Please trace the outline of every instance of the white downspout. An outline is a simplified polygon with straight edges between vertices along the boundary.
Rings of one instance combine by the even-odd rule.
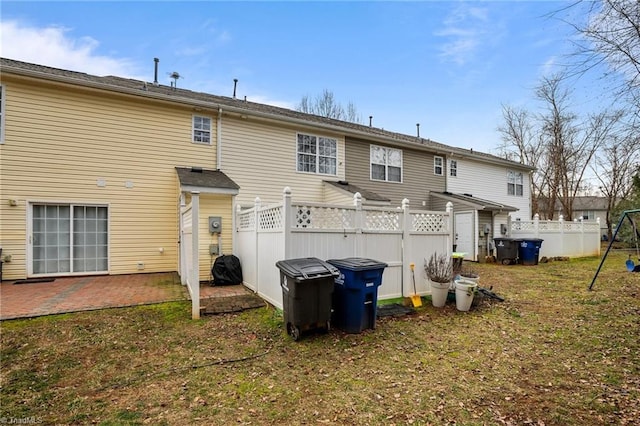
[[[220,107],[218,108],[217,127],[217,150],[216,167],[217,171],[222,169],[222,108]]]

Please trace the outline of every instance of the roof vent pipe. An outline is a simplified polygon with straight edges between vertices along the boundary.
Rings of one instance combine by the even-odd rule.
[[[420,138],[420,123],[416,123],[417,131],[417,137]]]
[[[159,58],[154,58],[154,80],[153,84],[157,86],[158,84],[158,68]]]
[[[370,115],[369,118],[369,127],[372,127],[372,120],[373,116]]]
[[[236,78],[234,78],[234,84],[233,95],[233,99],[236,99],[236,90],[238,79]]]

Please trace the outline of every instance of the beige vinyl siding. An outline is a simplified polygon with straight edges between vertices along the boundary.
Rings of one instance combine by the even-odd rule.
[[[3,75],[4,94],[6,98],[6,143],[0,147],[0,214],[0,230],[3,253],[12,255],[12,262],[4,265],[4,278],[22,278],[26,274],[27,202],[92,203],[107,205],[109,209],[109,272],[113,274],[138,272],[137,262],[145,263],[144,272],[176,271],[178,259],[178,224],[177,207],[178,187],[175,166],[198,166],[216,169],[216,145],[191,144],[191,129],[192,111],[187,108],[171,108],[159,102],[144,102],[134,97],[114,96],[96,91],[81,91],[69,86],[60,86],[30,81],[13,80],[11,76]],[[8,199],[17,199],[18,207],[9,206]],[[107,184],[102,188],[97,185],[98,178]],[[216,136],[214,115],[212,137]]]
[[[210,281],[211,268],[215,259],[218,256],[210,256],[209,248],[210,244],[218,244],[218,234],[210,234],[208,228],[208,216],[220,216],[222,219],[221,227],[222,231],[220,235],[221,239],[220,254],[232,254],[232,243],[233,223],[232,214],[233,210],[232,205],[232,197],[228,195],[222,195],[200,194],[200,216],[198,224],[199,228],[199,266],[200,264],[199,277],[199,281]]]
[[[428,191],[444,191],[445,185],[445,176],[434,176],[433,171],[433,154],[405,148],[391,147],[402,150],[403,159],[402,170],[402,183],[375,181],[370,179],[370,148],[372,144],[380,146],[388,146],[383,144],[373,143],[347,137],[346,144],[346,179],[349,183],[374,192],[390,199],[392,206],[400,206],[404,197],[409,199],[411,208],[422,209],[430,209]]]
[[[240,186],[240,191],[236,201],[243,206],[253,206],[256,197],[260,198],[263,204],[282,202],[283,190],[286,185],[292,189],[292,200],[318,202],[323,201],[323,180],[340,180],[344,178],[344,138],[336,134],[283,124],[274,125],[267,122],[259,122],[252,117],[241,119],[223,113],[222,126],[222,159],[221,170]],[[337,140],[337,176],[296,172],[296,155],[297,133],[303,133],[330,137]]]
[[[344,205],[353,206],[353,196],[346,192],[347,191],[342,191],[329,184],[324,184],[324,202],[329,204],[340,205]]]

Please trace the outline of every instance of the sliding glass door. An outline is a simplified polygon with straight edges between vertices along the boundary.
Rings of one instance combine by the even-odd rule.
[[[32,209],[32,274],[55,274],[93,272],[108,272],[108,208],[104,206],[92,206],[65,204],[33,204]]]

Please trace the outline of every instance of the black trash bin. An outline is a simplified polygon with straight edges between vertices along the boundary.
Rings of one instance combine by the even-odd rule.
[[[330,327],[332,298],[334,287],[334,278],[339,275],[339,270],[328,263],[316,258],[301,258],[278,261],[276,265],[280,270],[280,281],[283,293],[283,300],[284,322],[287,333],[295,340],[299,340],[303,332],[314,329],[328,331]]]
[[[332,325],[349,333],[359,333],[366,329],[374,329],[376,320],[378,287],[382,284],[382,274],[388,264],[371,259],[353,257],[355,258],[334,259],[326,261],[339,269],[340,275],[335,280],[333,299],[333,308]]]
[[[518,263],[519,255],[519,243],[523,240],[518,239],[503,237],[495,237],[494,241],[496,249],[496,253],[497,261],[501,263],[506,265]]]
[[[539,253],[542,243],[545,240],[538,238],[527,238],[521,240],[519,244],[519,258],[521,264],[531,266],[538,265],[539,261]]]

